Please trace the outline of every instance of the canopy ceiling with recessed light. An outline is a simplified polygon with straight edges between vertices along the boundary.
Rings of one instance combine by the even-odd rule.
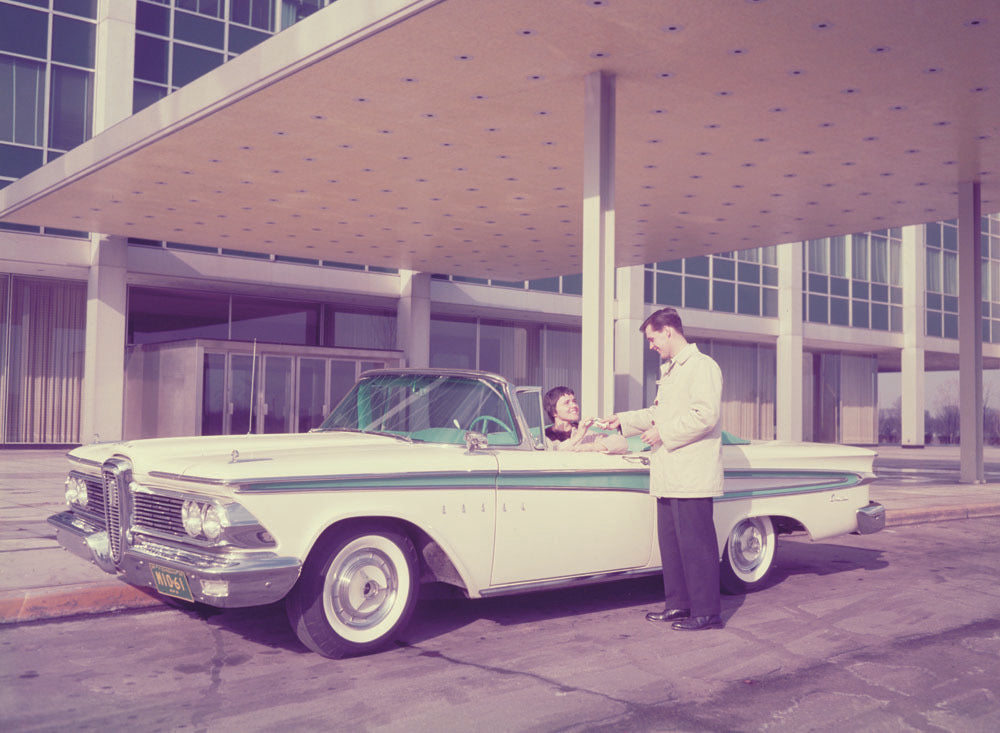
[[[956,217],[958,182],[979,181],[984,213],[1000,210],[1000,5],[995,0],[520,0],[338,1],[0,191],[0,220],[359,264],[514,280],[581,272],[585,78],[597,70],[615,77],[614,259],[623,266]]]

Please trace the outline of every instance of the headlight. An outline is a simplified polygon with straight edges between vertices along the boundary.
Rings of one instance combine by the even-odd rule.
[[[182,523],[186,532],[190,537],[195,538],[201,535],[203,526],[202,515],[203,508],[201,504],[188,500],[183,502],[181,512]]]
[[[88,496],[86,483],[80,478],[74,475],[67,476],[65,484],[65,498],[67,505],[71,507],[75,504],[86,508],[88,501]]]
[[[219,509],[214,505],[210,504],[205,506],[202,518],[202,531],[207,538],[211,540],[215,540],[221,535],[222,529],[222,519]]]

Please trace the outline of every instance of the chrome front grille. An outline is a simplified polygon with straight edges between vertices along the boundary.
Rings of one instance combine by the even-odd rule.
[[[127,460],[120,458],[112,458],[105,462],[102,468],[106,524],[109,538],[109,547],[111,559],[116,565],[121,562],[125,548],[126,534],[125,530],[129,524],[130,503],[129,498],[129,485],[131,477],[131,465]]]
[[[134,503],[133,516],[134,526],[155,530],[180,536],[185,536],[181,515],[182,499],[178,498],[139,492],[133,495],[132,499]]]

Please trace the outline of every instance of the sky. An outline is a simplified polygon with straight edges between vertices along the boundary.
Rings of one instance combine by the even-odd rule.
[[[945,371],[941,372],[925,372],[925,409],[934,414],[944,405],[958,405],[959,380],[958,371]],[[900,396],[900,372],[880,373],[878,377],[878,394],[879,410],[891,408]],[[986,406],[1000,407],[1000,370],[983,370],[983,386],[984,402]]]

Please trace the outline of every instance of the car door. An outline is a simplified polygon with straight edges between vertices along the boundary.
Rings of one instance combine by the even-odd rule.
[[[655,514],[648,488],[648,468],[639,456],[550,451],[496,450],[499,467],[497,513],[492,585],[514,584],[640,568],[649,565],[652,551]]]

